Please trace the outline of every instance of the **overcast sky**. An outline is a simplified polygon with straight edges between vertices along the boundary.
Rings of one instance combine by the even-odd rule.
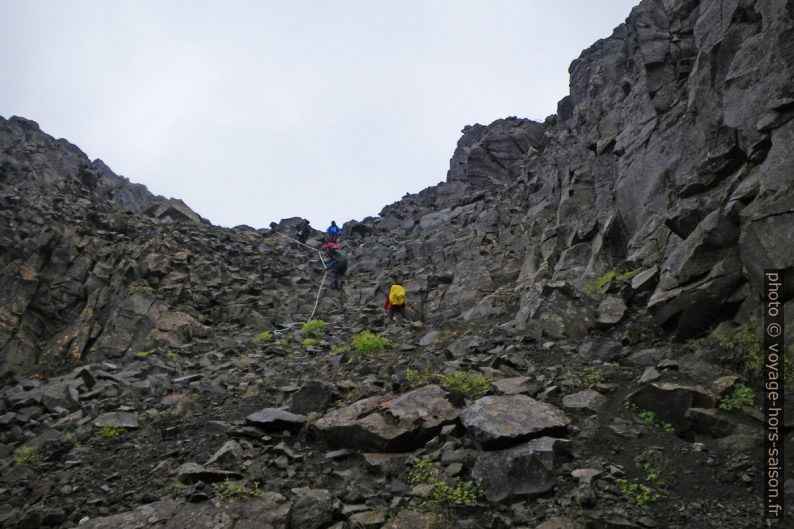
[[[489,2],[462,0],[215,1],[179,0],[2,0],[0,42],[0,116],[20,115],[38,122],[44,131],[75,143],[91,158],[102,158],[115,172],[147,186],[153,193],[179,198],[216,225],[264,227],[284,217],[305,216],[317,228],[377,214],[384,206],[445,179],[449,161],[463,126],[513,115],[541,120],[556,111],[556,102],[568,93],[568,65],[584,49],[622,23],[637,0],[498,0]]]

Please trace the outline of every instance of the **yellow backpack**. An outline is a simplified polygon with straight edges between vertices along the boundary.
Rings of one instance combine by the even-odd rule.
[[[400,285],[392,285],[389,292],[389,303],[394,306],[402,306],[405,302],[406,292],[404,287]]]

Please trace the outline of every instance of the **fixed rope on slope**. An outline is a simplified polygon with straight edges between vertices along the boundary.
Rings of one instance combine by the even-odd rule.
[[[326,264],[323,258],[321,250],[318,249],[305,244],[298,240],[281,233],[276,230],[271,228],[271,231],[279,235],[311,250],[317,252],[323,265],[324,270],[325,270],[318,289],[316,298],[314,306],[310,316],[307,321],[307,323],[312,320],[314,316],[319,303],[319,299],[328,271],[326,267]]]

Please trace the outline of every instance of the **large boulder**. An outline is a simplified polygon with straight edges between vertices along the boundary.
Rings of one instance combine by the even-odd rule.
[[[340,447],[347,447],[365,451],[388,452],[402,452],[412,450],[438,433],[442,426],[455,420],[461,412],[447,399],[448,393],[437,385],[428,385],[400,396],[390,395],[376,396],[361,400],[343,408],[328,413],[314,424],[316,428],[329,444]]]
[[[691,425],[687,417],[687,411],[691,408],[713,408],[716,403],[715,395],[702,386],[681,384],[670,382],[658,382],[645,385],[628,396],[626,400],[639,409],[653,412],[658,420],[672,424],[677,434],[686,437],[691,436]]]
[[[507,395],[505,396],[486,396],[476,401],[461,413],[461,421],[477,442],[487,449],[503,448],[535,437],[564,434],[570,420],[563,411],[550,404],[539,401],[525,395]]]
[[[568,450],[570,441],[549,437],[542,437],[509,449],[492,452],[483,452],[479,457],[472,471],[472,477],[484,490],[488,501],[497,502],[515,496],[546,493],[554,487],[556,468]]]

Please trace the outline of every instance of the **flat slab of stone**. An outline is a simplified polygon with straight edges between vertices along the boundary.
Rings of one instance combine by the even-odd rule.
[[[314,424],[329,444],[336,447],[346,447],[364,451],[381,452],[405,452],[413,450],[437,434],[443,425],[455,420],[461,412],[447,398],[448,392],[436,385],[428,385],[400,396],[388,395],[369,397],[345,407],[328,413]]]
[[[551,490],[555,483],[555,470],[568,450],[571,441],[548,437],[542,437],[506,450],[490,452],[482,452],[472,470],[472,477],[484,490],[488,500],[494,502],[501,501],[509,497],[544,493]]]
[[[563,397],[562,401],[564,407],[574,409],[585,409],[597,412],[607,403],[608,399],[597,391],[590,389],[585,389],[585,390]]]
[[[562,435],[571,421],[562,410],[552,405],[524,395],[510,395],[506,396],[486,396],[476,401],[460,414],[461,421],[477,442],[487,449],[497,449],[513,445],[531,438],[547,435]]]
[[[95,427],[112,427],[128,429],[135,429],[139,427],[137,419],[134,413],[128,412],[108,412],[102,414],[95,419],[93,423]]]
[[[434,330],[424,335],[419,342],[419,346],[425,347],[433,344],[440,334],[440,331]]]
[[[273,432],[286,430],[293,431],[301,430],[300,429],[306,421],[306,417],[277,408],[265,408],[246,417],[247,422],[264,430]]]
[[[194,462],[186,462],[177,469],[177,477],[182,483],[191,484],[200,481],[207,483],[212,483],[224,481],[228,479],[235,480],[243,477],[239,472],[229,471],[205,467]]]
[[[522,376],[514,377],[500,379],[493,382],[492,386],[495,392],[500,395],[530,394],[534,390],[530,377]]]

